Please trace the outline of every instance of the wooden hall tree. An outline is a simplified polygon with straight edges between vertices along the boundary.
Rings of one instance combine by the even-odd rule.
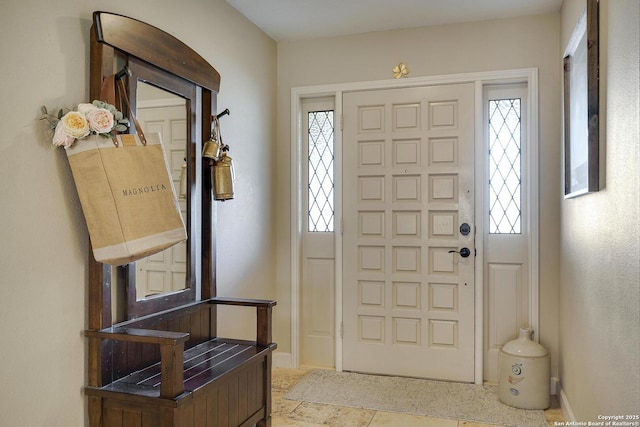
[[[127,82],[128,96],[135,112],[138,83],[144,82],[185,99],[187,132],[186,160],[187,164],[187,224],[186,277],[184,289],[151,297],[137,296],[135,286],[135,263],[118,268],[96,262],[89,254],[89,325],[85,335],[88,339],[88,412],[90,427],[158,426],[162,427],[267,426],[271,424],[271,375],[272,353],[275,348],[271,333],[273,301],[224,298],[216,298],[215,249],[215,208],[212,192],[211,161],[201,159],[202,142],[210,136],[212,116],[216,111],[216,98],[220,85],[220,76],[214,68],[189,47],[164,31],[134,19],[104,12],[94,12],[91,34],[91,99],[100,99],[103,79],[116,73]],[[256,341],[250,341],[217,337],[217,308],[220,304],[254,308],[256,312]]]

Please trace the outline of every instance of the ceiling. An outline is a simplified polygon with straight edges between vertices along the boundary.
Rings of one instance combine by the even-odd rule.
[[[225,0],[276,41],[346,35],[378,31],[505,18],[554,12],[560,9],[563,0]]]

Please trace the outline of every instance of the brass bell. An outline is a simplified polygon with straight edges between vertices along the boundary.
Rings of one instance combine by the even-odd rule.
[[[213,181],[214,199],[223,201],[233,199],[234,195],[233,188],[234,173],[233,169],[232,160],[225,152],[222,152],[219,159],[213,164]]]
[[[218,142],[212,139],[204,143],[202,155],[203,157],[215,160],[217,160],[220,154],[220,146]]]

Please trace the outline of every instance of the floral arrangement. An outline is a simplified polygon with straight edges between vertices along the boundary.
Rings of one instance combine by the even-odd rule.
[[[41,120],[47,120],[54,131],[52,141],[54,145],[67,148],[73,145],[76,140],[84,138],[90,135],[99,135],[105,137],[111,137],[117,132],[126,131],[129,124],[128,119],[112,105],[95,99],[92,103],[83,103],[78,105],[76,111],[71,111],[67,109],[59,109],[56,115],[50,114],[45,106],[41,107],[42,115]]]

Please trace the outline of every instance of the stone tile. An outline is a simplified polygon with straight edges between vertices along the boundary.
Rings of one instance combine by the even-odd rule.
[[[551,396],[551,404],[549,408],[543,412],[548,423],[552,426],[556,423],[562,423],[566,421],[558,400],[556,396]]]
[[[459,421],[458,426],[459,427],[500,427],[502,426],[491,424],[487,424],[474,422],[468,421]]]
[[[364,427],[368,426],[375,414],[375,411],[371,410],[319,404],[302,402],[287,418],[298,421],[338,427]]]
[[[279,368],[275,368],[272,372],[272,389],[286,391],[290,390],[292,386],[296,384],[308,371],[303,369],[295,369]]]
[[[444,419],[361,409],[329,405],[315,404],[284,399],[284,395],[310,370],[304,369],[275,368],[273,372],[272,380],[273,416],[272,427],[286,427],[291,426],[312,427],[329,425],[339,427],[377,427],[381,426],[390,427],[398,426],[404,427],[501,427],[499,426],[473,422]],[[557,399],[552,395],[551,407],[544,412],[547,421],[551,426],[556,422],[565,421],[563,414]]]
[[[294,411],[297,406],[302,402],[293,400],[285,399],[284,396],[288,392],[279,390],[272,390],[272,414],[275,416],[285,416],[289,414]]]
[[[557,407],[557,409],[546,410],[544,414],[546,420],[550,425],[554,425],[556,423],[563,423],[566,421],[561,409]]]
[[[458,420],[436,418],[425,416],[386,412],[378,411],[369,425],[369,427],[378,427],[382,426],[387,427],[457,427],[458,423]]]
[[[272,417],[272,422],[271,427],[291,427],[293,426],[298,427],[326,427],[321,424],[310,423],[302,421],[281,417]]]

